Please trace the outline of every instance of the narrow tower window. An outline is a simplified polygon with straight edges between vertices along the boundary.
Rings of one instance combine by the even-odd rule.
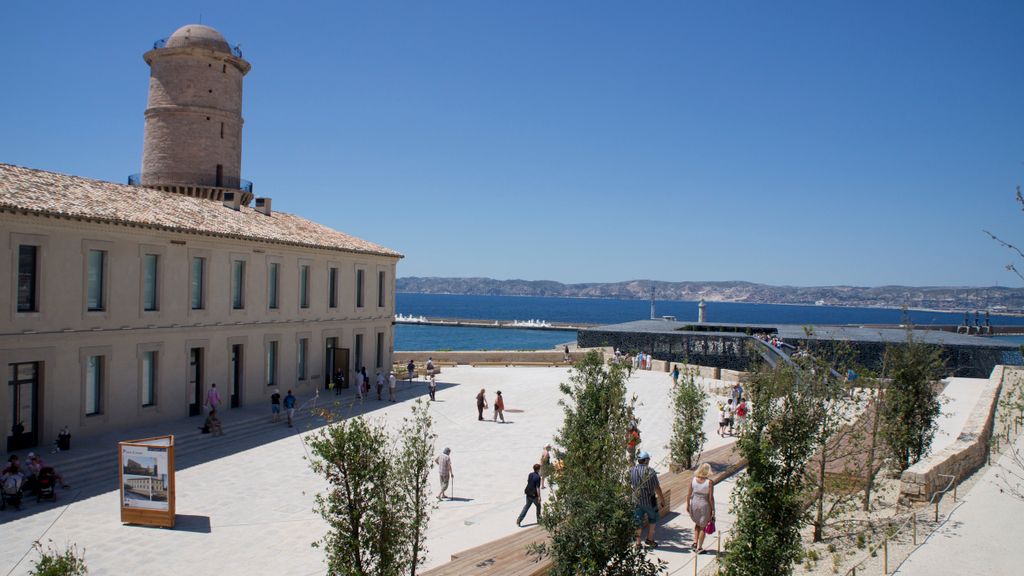
[[[224,137],[224,124],[222,121],[220,124],[220,138],[223,139]]]
[[[223,165],[219,164],[216,167],[216,181],[215,186],[219,187],[223,187]]]

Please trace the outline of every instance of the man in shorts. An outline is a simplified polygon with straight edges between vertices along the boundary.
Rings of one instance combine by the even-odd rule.
[[[438,500],[443,500],[446,496],[446,492],[449,486],[450,479],[454,477],[453,469],[450,457],[450,448],[445,447],[443,453],[435,458],[435,462],[438,466],[440,478],[441,489],[437,496]]]
[[[656,471],[649,467],[650,455],[645,451],[640,451],[637,455],[638,463],[630,469],[629,478],[632,491],[634,510],[634,524],[636,528],[636,541],[639,546],[644,543],[652,548],[657,546],[654,536],[655,527],[659,517],[658,507],[660,502],[665,501]],[[645,521],[647,522],[648,530],[646,541],[641,543],[641,537]]]

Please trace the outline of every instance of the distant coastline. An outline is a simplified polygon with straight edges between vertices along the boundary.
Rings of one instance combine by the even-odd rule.
[[[634,280],[611,283],[565,284],[552,281],[501,280],[487,278],[405,277],[396,279],[396,291],[400,293],[496,296],[512,296],[644,300],[649,299],[653,286],[657,301],[697,301],[702,298],[709,302],[900,309],[904,308],[927,312],[990,312],[1002,315],[1024,315],[1024,288],[990,287],[883,286],[879,287],[832,286],[807,287],[776,286],[739,281],[701,282],[697,281],[677,282]]]

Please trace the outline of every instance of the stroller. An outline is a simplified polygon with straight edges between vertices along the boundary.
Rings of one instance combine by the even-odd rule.
[[[37,503],[47,498],[56,502],[56,489],[57,477],[54,469],[50,466],[45,466],[40,469],[36,479],[35,487],[37,499]]]
[[[15,506],[19,511],[21,508],[21,503],[23,496],[23,491],[24,477],[19,474],[12,474],[4,477],[0,490],[0,509],[6,509],[8,504]]]

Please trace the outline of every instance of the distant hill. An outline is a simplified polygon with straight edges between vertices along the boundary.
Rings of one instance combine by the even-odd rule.
[[[438,294],[649,299],[652,285],[659,300],[695,301],[703,298],[708,301],[754,303],[765,303],[898,308],[905,305],[912,308],[943,310],[991,310],[995,312],[1024,312],[1024,288],[990,287],[937,287],[881,286],[877,287],[833,286],[810,287],[776,286],[739,281],[702,282],[697,281],[673,282],[638,280],[609,283],[565,284],[553,281],[499,280],[488,278],[460,278],[407,277],[396,279],[397,292]]]

